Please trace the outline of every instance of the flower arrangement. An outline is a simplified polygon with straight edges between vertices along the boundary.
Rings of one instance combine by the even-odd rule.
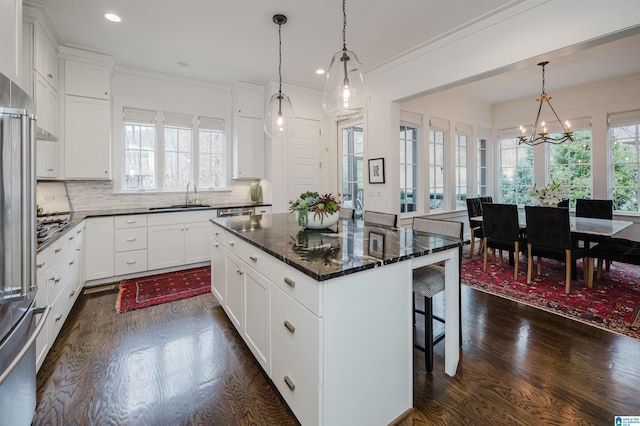
[[[539,187],[534,183],[533,187],[529,188],[526,193],[533,201],[542,206],[557,206],[558,203],[564,199],[568,198],[570,187],[566,185],[553,181],[545,186]]]
[[[307,226],[309,213],[313,213],[313,218],[315,219],[320,218],[321,224],[325,218],[336,213],[340,210],[340,206],[336,199],[330,194],[325,194],[321,196],[318,192],[304,192],[291,205],[289,209],[292,212],[298,212],[298,222],[301,228],[305,228]]]

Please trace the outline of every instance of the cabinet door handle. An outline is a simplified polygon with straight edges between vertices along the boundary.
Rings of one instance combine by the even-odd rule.
[[[284,325],[291,334],[295,333],[295,326],[291,323],[290,322],[285,320],[284,323]]]
[[[59,248],[56,248],[54,251],[54,253],[58,253],[63,249]]]
[[[252,261],[257,262],[258,258],[255,256],[249,256],[249,257]]]
[[[75,260],[71,260],[69,263],[69,265],[73,265],[75,262]]]
[[[70,237],[67,239],[72,240],[76,237],[74,235],[70,235],[72,236],[68,236]]]
[[[59,314],[55,316],[55,320],[56,322],[60,320],[62,318],[62,314]]]
[[[38,268],[44,267],[43,266],[47,263],[45,262],[40,262],[42,263],[37,263],[36,266]]]
[[[217,248],[218,246],[219,248],[219,244],[217,243],[213,243],[213,246]]]
[[[238,275],[242,275],[243,273],[243,271],[239,269],[237,269],[236,272]]]
[[[131,265],[135,264],[138,262],[135,260],[129,260],[131,261],[127,261],[126,264]]]
[[[53,278],[54,283],[56,283],[60,282],[62,277],[60,276],[56,277]]]
[[[132,224],[136,223],[136,220],[127,220],[126,223],[128,224]]]
[[[234,246],[234,242],[232,241],[228,241],[228,242],[230,246]]]
[[[82,229],[80,229],[75,232],[78,234],[82,233]]]
[[[295,281],[287,277],[285,277],[284,280],[284,282],[292,288],[296,287],[295,286]]]
[[[214,235],[218,236],[219,234],[219,232],[218,231],[214,231]]]
[[[50,72],[49,74],[48,72],[47,77],[53,79],[53,76]]]
[[[53,169],[47,169],[48,172],[52,172],[55,170]]]
[[[69,296],[70,298],[74,296],[75,294],[75,290],[71,291],[71,292]]]
[[[291,391],[294,391],[295,389],[295,384],[289,376],[285,376],[284,379],[284,381]]]
[[[127,238],[126,241],[129,242],[133,242],[137,240],[137,238]]]

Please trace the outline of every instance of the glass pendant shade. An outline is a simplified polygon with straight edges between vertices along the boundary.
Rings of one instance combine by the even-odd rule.
[[[341,50],[333,56],[326,78],[323,93],[323,107],[326,113],[331,117],[338,120],[359,117],[363,115],[368,106],[368,99],[365,93],[365,87],[361,64],[355,53],[349,50]]]
[[[288,96],[284,93],[278,92],[273,95],[270,100],[265,113],[264,122],[264,130],[268,137],[294,136],[295,131],[295,116],[291,102]]]

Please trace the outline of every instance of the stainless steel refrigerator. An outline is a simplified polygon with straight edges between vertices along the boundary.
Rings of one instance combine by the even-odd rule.
[[[36,404],[36,378],[35,339],[45,323],[50,307],[34,307],[36,290],[35,259],[36,255],[35,228],[35,147],[36,123],[31,99],[14,83],[0,73],[0,425],[28,425],[32,421]]]

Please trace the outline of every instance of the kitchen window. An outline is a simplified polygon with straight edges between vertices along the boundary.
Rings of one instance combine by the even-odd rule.
[[[530,203],[530,199],[526,194],[526,190],[533,185],[534,167],[534,156],[533,147],[525,144],[519,144],[517,137],[517,129],[510,133],[513,135],[506,135],[502,130],[499,135],[500,155],[500,168],[501,202],[508,204],[526,205]]]
[[[401,213],[415,212],[417,209],[417,201],[418,191],[417,184],[418,180],[417,173],[418,166],[417,162],[418,138],[418,129],[415,125],[401,124],[399,137],[400,141],[400,209]]]
[[[466,124],[456,123],[455,148],[455,188],[456,192],[455,197],[455,208],[466,208],[466,200],[468,191],[467,182],[468,165],[467,162],[467,154],[468,142],[472,132],[472,126]]]
[[[182,191],[189,181],[194,181],[199,189],[224,189],[226,181],[226,147],[224,135],[224,120],[220,119],[173,112],[136,109],[125,107],[123,111],[124,143],[124,178],[122,186],[123,191],[139,190],[162,191]]]
[[[447,120],[430,118],[429,143],[429,165],[428,169],[429,177],[429,192],[430,190],[429,210],[436,210],[444,208],[444,195],[445,189],[444,185],[445,181],[445,142],[448,138],[449,121]]]

